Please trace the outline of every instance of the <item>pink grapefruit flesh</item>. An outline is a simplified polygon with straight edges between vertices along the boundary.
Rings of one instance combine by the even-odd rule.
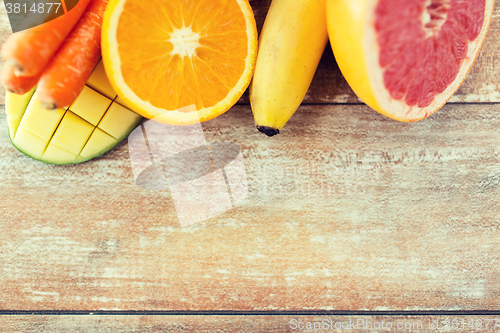
[[[416,105],[421,108],[429,106],[437,94],[442,93],[456,78],[461,65],[467,54],[468,43],[478,37],[485,18],[485,0],[417,0],[407,1],[381,0],[376,9],[376,28],[380,50],[379,64],[384,70],[384,83],[393,98],[399,100],[404,100],[410,106]]]

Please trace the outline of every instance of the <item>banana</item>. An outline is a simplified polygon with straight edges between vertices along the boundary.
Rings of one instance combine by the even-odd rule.
[[[326,13],[326,0],[273,0],[265,20],[259,43],[259,49],[254,77],[250,87],[250,101],[257,129],[269,136],[277,135],[300,105],[306,94],[311,83],[328,40]]]

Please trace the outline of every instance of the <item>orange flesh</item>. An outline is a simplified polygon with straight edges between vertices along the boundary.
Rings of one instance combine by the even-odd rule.
[[[245,62],[248,52],[246,22],[243,13],[236,2],[218,0],[212,1],[209,5],[185,0],[128,0],[118,22],[117,35],[121,65],[124,81],[139,98],[161,109],[174,110],[195,105],[197,110],[213,106],[225,98],[238,81],[245,70]],[[192,38],[178,39],[180,44],[187,43],[187,49],[195,52],[177,53],[170,37],[183,28],[199,37],[193,42]],[[143,24],[144,18],[148,18],[148,25]],[[190,41],[197,46],[189,48]],[[194,109],[187,107],[185,113]]]

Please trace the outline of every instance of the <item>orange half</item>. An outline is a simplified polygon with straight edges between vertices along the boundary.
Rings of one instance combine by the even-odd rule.
[[[187,125],[209,120],[223,113],[236,103],[250,83],[255,65],[257,50],[257,30],[252,10],[247,0],[202,0],[198,1],[180,0],[110,0],[104,16],[102,35],[102,50],[105,69],[113,87],[124,102],[146,118],[173,125]]]

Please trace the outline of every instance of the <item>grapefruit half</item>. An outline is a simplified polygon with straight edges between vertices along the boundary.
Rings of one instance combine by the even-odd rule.
[[[395,120],[408,122],[424,119],[444,105],[458,89],[470,70],[480,50],[487,33],[494,9],[494,0],[328,0],[327,9],[329,35],[332,48],[339,67],[350,86],[360,99],[373,109]]]

